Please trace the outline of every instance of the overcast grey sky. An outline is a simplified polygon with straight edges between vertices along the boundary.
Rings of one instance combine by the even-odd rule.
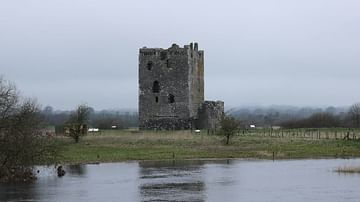
[[[224,100],[227,107],[258,104],[262,105],[281,104],[304,106],[319,105],[348,105],[360,100],[360,0],[224,0],[220,1],[204,0],[128,0],[0,0],[0,73],[7,79],[15,82],[24,95],[37,98],[43,106],[50,105],[57,109],[71,109],[80,103],[86,103],[97,109],[120,108],[137,108],[138,96],[138,49],[144,46],[168,48],[174,42],[182,46],[196,40],[199,44],[199,48],[205,50],[205,98],[211,100]]]

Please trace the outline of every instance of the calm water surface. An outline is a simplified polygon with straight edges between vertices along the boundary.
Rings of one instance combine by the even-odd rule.
[[[56,177],[53,168],[41,167],[37,182],[29,184],[0,184],[0,201],[130,201],[275,201],[360,201],[360,174],[339,174],[332,171],[340,166],[360,166],[360,159],[332,159],[330,160],[283,160],[279,161],[259,160],[229,160],[207,161],[152,161],[142,162],[108,163],[96,165],[78,165],[65,167],[67,174],[61,178]]]

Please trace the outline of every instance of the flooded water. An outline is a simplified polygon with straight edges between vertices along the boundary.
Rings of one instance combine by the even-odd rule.
[[[27,184],[0,184],[0,201],[129,201],[275,201],[356,201],[360,201],[360,174],[339,174],[333,171],[340,166],[360,166],[360,159],[331,159],[329,160],[282,160],[278,161],[260,160],[228,160],[206,161],[152,161],[142,162],[108,163],[96,165],[78,165],[65,167],[66,175],[61,178],[56,177],[54,169],[41,167],[37,182]]]

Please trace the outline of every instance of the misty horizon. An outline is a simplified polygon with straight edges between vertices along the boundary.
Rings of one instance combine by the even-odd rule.
[[[263,110],[268,111],[266,110],[283,111],[294,111],[303,110],[308,109],[306,110],[321,112],[325,112],[329,111],[329,109],[337,112],[346,112],[349,110],[350,106],[302,106],[280,105],[246,105],[242,106],[240,106],[225,108],[225,113],[230,113],[245,110],[252,112],[258,110]],[[113,113],[117,112],[124,113],[138,113],[138,109],[136,108],[109,108],[103,109],[99,108],[95,108],[92,106],[88,106],[97,113],[102,112],[108,113],[107,112]],[[70,112],[75,110],[75,108],[65,109],[54,108],[53,106],[49,105],[43,106],[45,105],[41,105],[42,110],[46,110],[46,108],[50,107],[51,111],[55,113],[64,113],[62,112],[70,113]]]

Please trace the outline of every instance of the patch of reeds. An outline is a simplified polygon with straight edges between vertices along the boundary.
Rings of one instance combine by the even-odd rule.
[[[336,169],[336,172],[343,173],[360,173],[360,166],[343,166],[345,167],[340,167]]]

